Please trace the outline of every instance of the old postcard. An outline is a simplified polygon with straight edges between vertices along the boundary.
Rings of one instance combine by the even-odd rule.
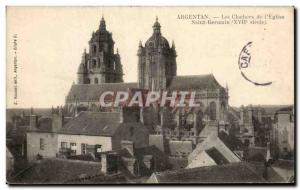
[[[207,184],[252,184],[295,183],[294,86],[294,7],[117,7],[27,7],[7,6],[6,11],[6,61],[6,87],[7,91],[6,134],[6,172],[8,184]]]

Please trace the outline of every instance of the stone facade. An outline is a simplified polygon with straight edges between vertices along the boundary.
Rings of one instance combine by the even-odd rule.
[[[138,54],[138,76],[139,88],[144,89],[148,89],[156,91],[164,89],[169,86],[174,76],[176,76],[177,71],[176,60],[176,54],[174,42],[170,48],[168,41],[161,35],[161,27],[157,19],[153,26],[153,33],[151,37],[147,41],[144,48],[141,42],[140,42],[138,51],[137,56]]]
[[[27,132],[27,159],[29,162],[38,159],[38,155],[39,155],[43,158],[51,158],[56,157],[57,153],[58,153],[57,140],[57,134],[49,132],[38,132],[34,131],[36,132]]]
[[[110,33],[106,32],[105,22],[102,18],[99,30],[95,33],[90,41],[90,47],[89,54],[84,53],[82,62],[79,68],[79,83],[73,85],[66,99],[66,109],[74,115],[80,111],[120,112],[123,113],[119,107],[103,108],[99,105],[99,97],[105,91],[125,91],[130,92],[135,90],[152,91],[165,91],[169,92],[180,91],[195,92],[195,103],[200,104],[200,107],[192,108],[188,106],[181,108],[162,108],[158,105],[153,105],[150,107],[141,108],[139,118],[142,123],[150,129],[150,133],[159,135],[163,135],[166,140],[162,143],[165,151],[168,151],[168,141],[175,140],[191,141],[194,147],[199,141],[199,133],[205,126],[218,128],[220,124],[225,131],[228,123],[226,117],[228,109],[228,89],[221,86],[212,74],[205,75],[185,76],[177,76],[177,65],[176,61],[177,53],[173,41],[171,47],[168,41],[161,33],[161,26],[157,19],[152,27],[153,31],[152,36],[148,39],[144,45],[140,41],[137,53],[138,59],[138,79],[137,83],[124,83],[120,80],[102,80],[101,78],[111,76],[106,73],[101,71],[103,65],[101,59],[107,55],[113,56],[113,42]],[[99,76],[101,82],[97,85],[86,85],[95,83],[91,82],[85,82],[85,76],[96,76],[98,70],[102,72]],[[96,70],[91,67],[94,57],[96,61]],[[131,114],[133,121],[137,114]],[[101,63],[99,69],[97,63]],[[89,75],[81,74],[83,73],[89,73]],[[113,81],[122,83],[111,83]],[[98,57],[101,62],[97,62]],[[109,63],[114,61],[107,61]]]

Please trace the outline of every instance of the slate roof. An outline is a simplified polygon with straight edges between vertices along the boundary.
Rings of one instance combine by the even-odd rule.
[[[66,100],[67,102],[71,102],[75,101],[75,98],[78,102],[87,101],[99,101],[100,96],[103,92],[108,91],[114,91],[112,92],[121,91],[126,91],[131,88],[137,88],[137,83],[104,83],[100,84],[73,84],[67,96]]]
[[[214,147],[211,148],[204,151],[214,160],[217,165],[219,165],[228,164],[229,162],[222,154],[219,150]]]
[[[58,133],[66,134],[81,135],[106,136],[113,136],[113,135],[120,125],[119,121],[120,113],[114,112],[90,112],[86,111],[84,112],[80,112],[78,116],[73,118],[69,122],[65,124],[61,130]]]
[[[157,172],[152,175],[152,179],[156,179],[158,183],[266,183],[266,181],[258,174],[246,163],[234,163],[232,164],[220,165],[201,167],[189,169],[185,169],[165,172]],[[147,181],[150,182],[154,181]]]
[[[294,162],[293,160],[289,160],[279,159],[275,161],[272,165],[272,167],[275,167],[287,169],[294,170]]]
[[[44,159],[39,162],[41,163],[35,163],[16,176],[11,183],[22,183],[41,184],[45,184],[49,183],[54,184],[58,184],[65,183],[71,180],[76,179],[82,176],[93,176],[101,174],[101,163],[82,161],[77,161],[64,159],[60,159],[54,158],[56,159]]]
[[[188,90],[197,89],[201,90],[210,89],[219,89],[223,88],[217,81],[213,75],[211,74],[207,74],[209,75],[199,75],[179,76],[175,76],[172,81],[170,86],[169,87],[170,90]]]

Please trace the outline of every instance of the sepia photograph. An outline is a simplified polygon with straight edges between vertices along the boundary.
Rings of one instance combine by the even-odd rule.
[[[295,103],[295,8],[291,6],[222,6],[71,6],[6,6],[6,172],[6,184],[11,185],[90,185],[110,185],[141,184],[150,186],[155,184],[206,185],[226,184],[255,185],[272,185],[276,184],[295,185],[296,162]]]

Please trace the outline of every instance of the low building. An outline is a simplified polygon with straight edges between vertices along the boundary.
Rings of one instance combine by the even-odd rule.
[[[110,151],[120,149],[122,140],[132,140],[136,148],[148,146],[149,133],[146,127],[141,122],[124,122],[123,114],[119,112],[80,112],[75,118],[65,118],[61,112],[59,113],[54,113],[52,118],[39,117],[35,115],[32,115],[30,121],[30,128],[27,134],[28,160],[31,161],[40,158],[66,157],[70,156],[90,153],[95,154],[105,151]]]
[[[241,161],[237,155],[233,152],[222,142],[217,135],[213,135],[208,136],[203,142],[199,143],[195,149],[193,151],[188,157],[188,164],[187,168],[193,168],[207,166],[216,165],[220,165],[239,162]]]
[[[272,146],[274,154],[276,157],[288,159],[292,159],[294,154],[294,140],[295,136],[294,131],[294,120],[293,109],[291,108],[292,109],[287,109],[279,110],[276,115],[276,121],[273,125],[272,138]]]

